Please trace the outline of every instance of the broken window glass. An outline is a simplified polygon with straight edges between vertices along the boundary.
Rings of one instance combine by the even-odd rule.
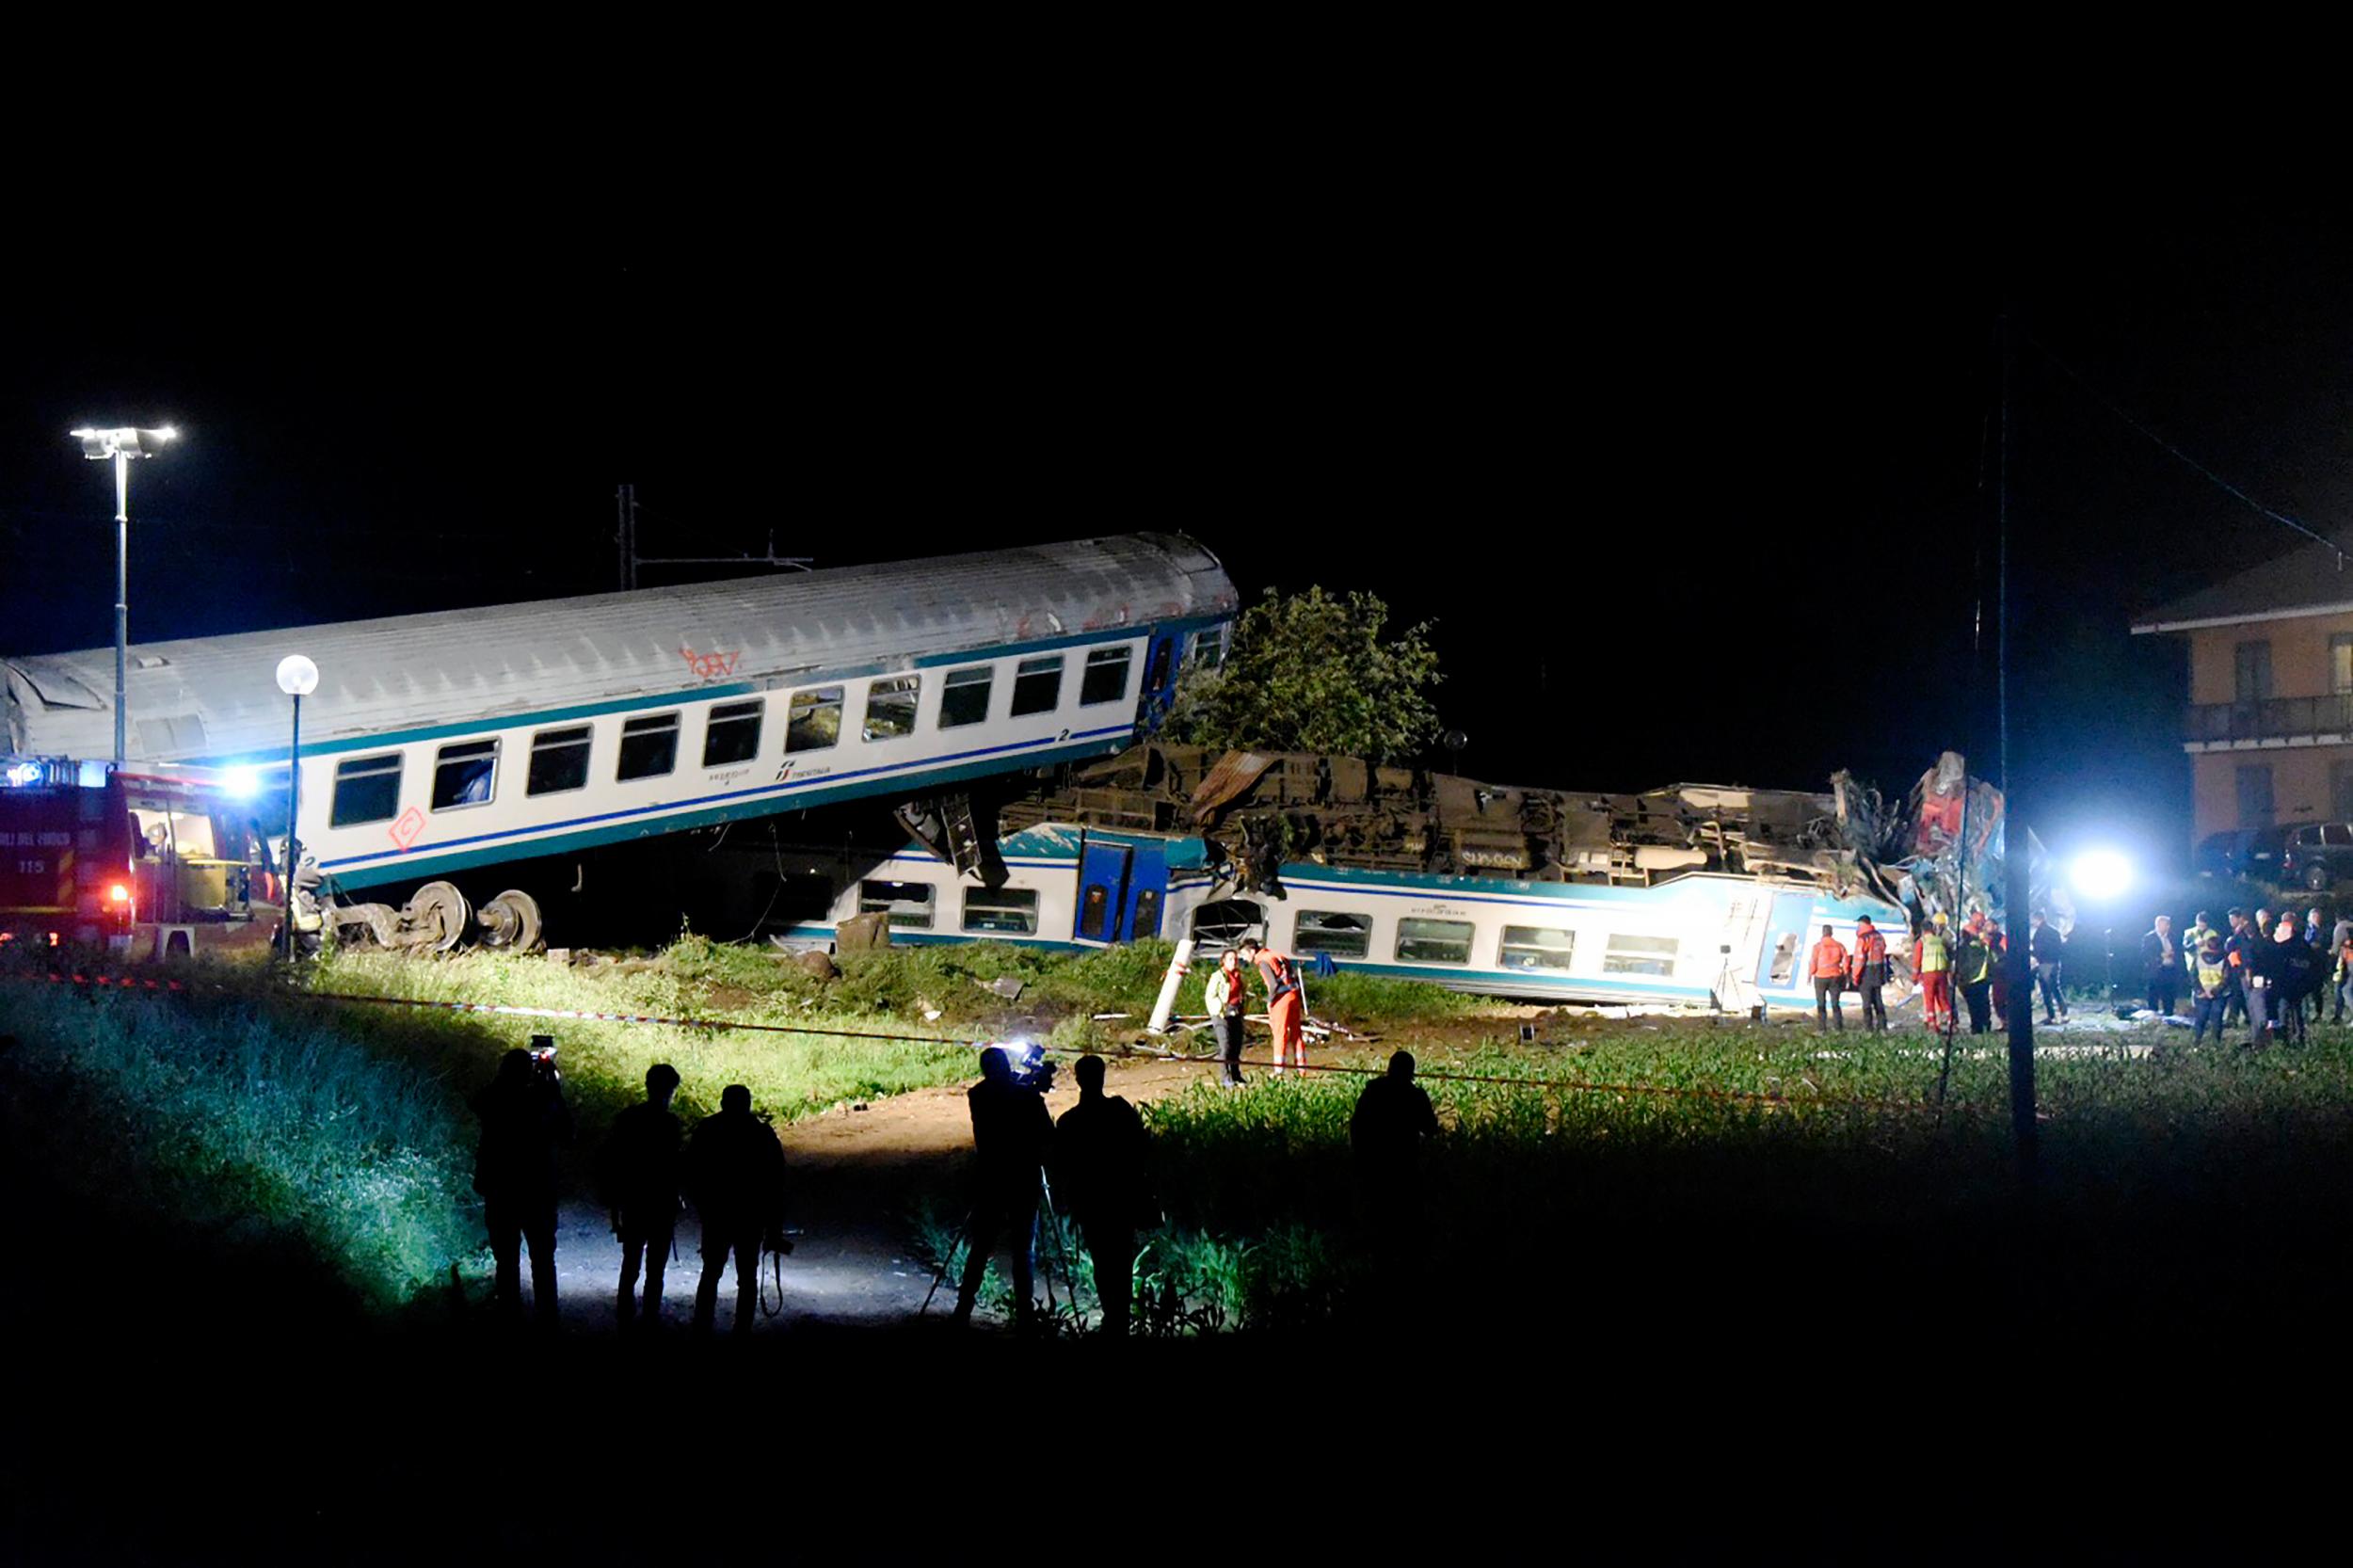
[[[859,914],[885,912],[891,927],[904,929],[929,929],[933,926],[936,888],[928,883],[894,881],[863,881],[860,885]]]
[[[1369,952],[1371,917],[1359,914],[1302,909],[1296,916],[1292,947],[1301,953],[1327,952],[1336,958],[1366,958]]]
[[[920,696],[920,677],[914,674],[875,680],[871,682],[861,739],[870,742],[899,738],[914,733]]]
[[[1469,921],[1409,918],[1400,920],[1394,956],[1401,962],[1462,965],[1469,962],[1475,925]]]
[[[963,894],[962,929],[967,932],[1032,935],[1038,929],[1037,892],[1029,889],[968,888]]]
[[[830,748],[838,743],[843,699],[843,687],[836,686],[794,692],[790,700],[785,751],[791,753]]]

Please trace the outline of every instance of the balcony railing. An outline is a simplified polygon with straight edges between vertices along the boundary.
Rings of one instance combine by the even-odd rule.
[[[2185,739],[2191,743],[2218,744],[2236,742],[2281,741],[2353,736],[2353,693],[2319,696],[2270,698],[2253,702],[2195,705],[2185,711]]]

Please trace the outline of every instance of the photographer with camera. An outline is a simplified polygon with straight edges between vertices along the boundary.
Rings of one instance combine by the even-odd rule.
[[[1081,1057],[1074,1068],[1081,1097],[1056,1122],[1051,1149],[1051,1166],[1061,1206],[1076,1220],[1093,1264],[1096,1287],[1102,1307],[1101,1333],[1110,1337],[1128,1337],[1132,1313],[1132,1276],[1138,1230],[1156,1223],[1158,1216],[1146,1172],[1148,1144],[1140,1116],[1128,1099],[1104,1094],[1106,1063],[1093,1053]]]
[[[665,1268],[671,1255],[681,1199],[683,1132],[670,1107],[681,1079],[668,1064],[656,1064],[646,1074],[646,1100],[624,1110],[616,1119],[599,1155],[596,1171],[600,1193],[623,1251],[616,1303],[617,1320],[626,1331],[636,1319],[636,1284],[642,1264],[645,1274],[642,1323],[649,1329],[660,1324]]]
[[[763,1245],[780,1255],[791,1251],[782,1232],[786,1197],[786,1164],[782,1144],[766,1120],[754,1114],[748,1087],[733,1083],[723,1090],[720,1112],[698,1122],[686,1151],[685,1183],[701,1223],[701,1263],[693,1326],[698,1335],[712,1331],[720,1279],[731,1256],[736,1268],[736,1298],[731,1334],[749,1334],[758,1309],[758,1265]]]
[[[521,1315],[520,1252],[526,1240],[530,1251],[534,1317],[541,1325],[552,1327],[558,1318],[555,1256],[556,1205],[556,1149],[572,1142],[573,1123],[563,1098],[552,1038],[535,1035],[532,1050],[513,1049],[503,1056],[493,1081],[475,1103],[482,1129],[472,1186],[482,1198],[495,1262],[493,1306],[504,1318],[514,1319]]]
[[[968,1252],[953,1315],[955,1324],[968,1326],[989,1258],[1002,1240],[1011,1250],[1016,1328],[1025,1330],[1034,1325],[1033,1253],[1044,1162],[1054,1129],[1040,1089],[1016,1071],[1012,1055],[1004,1047],[991,1047],[981,1053],[982,1080],[968,1091],[975,1150],[975,1189],[966,1237]]]

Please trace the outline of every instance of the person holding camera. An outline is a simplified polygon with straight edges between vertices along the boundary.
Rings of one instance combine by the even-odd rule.
[[[749,1334],[758,1310],[758,1266],[763,1244],[779,1254],[790,1251],[782,1234],[786,1194],[786,1164],[782,1145],[767,1121],[754,1114],[748,1087],[733,1083],[723,1090],[720,1112],[698,1122],[685,1154],[685,1186],[701,1222],[701,1262],[693,1325],[699,1335],[713,1330],[717,1289],[731,1256],[736,1270],[736,1297],[731,1334]]]
[[[952,1319],[958,1326],[968,1325],[988,1261],[1001,1240],[1010,1247],[1016,1328],[1026,1330],[1033,1325],[1033,1255],[1043,1167],[1054,1129],[1042,1095],[1015,1073],[1011,1057],[995,1046],[981,1052],[982,1080],[967,1091],[975,1148],[975,1188],[966,1238],[968,1251]]]
[[[1139,1231],[1158,1218],[1146,1173],[1148,1144],[1140,1116],[1128,1099],[1104,1094],[1106,1064],[1099,1055],[1082,1056],[1074,1067],[1080,1099],[1057,1121],[1052,1137],[1051,1166],[1063,1208],[1075,1219],[1092,1262],[1103,1316],[1100,1331],[1109,1337],[1127,1337],[1132,1315],[1132,1276]]]
[[[616,1302],[617,1320],[626,1331],[636,1318],[636,1285],[642,1265],[645,1276],[643,1323],[650,1329],[660,1323],[665,1269],[671,1254],[681,1198],[683,1132],[670,1107],[681,1079],[668,1064],[656,1064],[646,1074],[646,1099],[616,1115],[599,1158],[597,1171],[600,1192],[623,1252]]]
[[[574,1125],[563,1097],[552,1041],[538,1035],[532,1050],[514,1049],[504,1054],[493,1080],[475,1104],[481,1128],[473,1181],[474,1191],[482,1197],[495,1266],[492,1305],[504,1318],[521,1315],[520,1252],[527,1241],[531,1258],[533,1315],[541,1325],[552,1327],[558,1318],[555,1252],[558,1147],[571,1144]]]

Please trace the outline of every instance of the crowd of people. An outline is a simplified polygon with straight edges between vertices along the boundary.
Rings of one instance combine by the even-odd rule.
[[[2167,1016],[2175,1015],[2185,994],[2195,1024],[2193,1043],[2202,1043],[2210,1033],[2219,1043],[2235,1027],[2245,1025],[2249,1048],[2260,1049],[2274,1043],[2303,1044],[2308,1023],[2344,1022],[2353,995],[2353,913],[2341,913],[2331,924],[2319,905],[2304,911],[2229,908],[2224,927],[2214,926],[2208,912],[2200,910],[2188,929],[2176,937],[2169,916],[2158,915],[2140,944],[2147,1009]]]
[[[1932,915],[1911,938],[1910,956],[1929,1029],[1942,1032],[1957,1028],[1960,1008],[1966,1008],[1970,1032],[1984,1033],[2007,1018],[2010,1000],[2002,960],[2009,951],[2009,938],[1996,920],[1980,908],[1973,908],[1957,927],[1945,912]],[[1826,923],[1811,952],[1808,969],[1817,998],[1817,1032],[1844,1031],[1844,993],[1860,992],[1863,1029],[1882,1033],[1889,1026],[1883,993],[1891,975],[1889,941],[1867,915],[1859,919],[1851,951]],[[2066,948],[2060,932],[2039,911],[2032,916],[2028,943],[2032,996],[2041,998],[2046,1023],[2066,1022],[2069,1014],[2061,979]]]

